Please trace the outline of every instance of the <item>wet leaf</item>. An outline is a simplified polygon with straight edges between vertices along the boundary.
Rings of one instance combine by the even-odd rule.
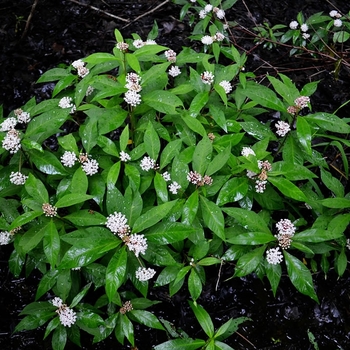
[[[196,303],[191,301],[189,301],[190,306],[195,315],[197,320],[208,337],[211,338],[214,336],[214,326],[209,314],[208,313],[203,307]]]
[[[248,180],[249,179],[240,177],[238,178],[233,178],[228,181],[224,185],[221,189],[217,198],[216,205],[221,206],[227,203],[230,203],[238,201],[245,197],[248,191]]]
[[[202,215],[205,225],[216,235],[224,241],[225,240],[224,225],[224,217],[222,212],[220,208],[214,203],[210,201],[206,198],[200,195],[200,207],[202,211]]]
[[[197,273],[195,269],[192,268],[189,275],[188,280],[188,289],[193,300],[196,301],[199,297],[202,291],[202,283],[200,278]]]

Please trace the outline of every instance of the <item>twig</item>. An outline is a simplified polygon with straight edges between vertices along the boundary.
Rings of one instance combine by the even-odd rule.
[[[170,1],[168,0],[166,0],[151,10],[137,17],[130,22],[121,29],[123,29],[127,27],[131,24],[135,22],[141,18],[150,14],[154,12],[158,9],[163,6]]]
[[[30,13],[27,19],[25,28],[23,32],[20,40],[22,41],[25,37],[29,29],[30,23],[36,7],[39,1],[40,0],[34,0],[34,2],[31,9]]]
[[[122,18],[114,15],[110,13],[100,9],[91,5],[85,4],[75,0],[69,0],[69,1],[77,4],[83,6],[87,7],[98,12],[100,12],[107,16],[111,17],[112,18],[117,19],[124,22],[129,22],[129,20],[127,19]]]

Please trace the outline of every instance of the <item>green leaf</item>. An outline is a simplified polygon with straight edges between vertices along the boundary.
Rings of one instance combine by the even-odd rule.
[[[215,333],[215,334],[214,338],[218,340],[223,340],[228,338],[229,337],[238,330],[238,326],[244,322],[249,321],[251,321],[251,319],[247,317],[237,317],[239,318],[232,319],[232,318],[219,327],[219,328]]]
[[[202,291],[202,283],[200,278],[197,273],[195,269],[192,268],[188,278],[188,289],[193,300],[196,301],[199,297]]]
[[[295,185],[290,181],[284,178],[278,177],[268,177],[268,181],[276,187],[280,192],[286,196],[299,201],[306,202],[307,202],[307,199],[303,192]]]
[[[73,299],[69,306],[71,307],[69,308],[74,308],[82,299],[87,293],[89,289],[90,288],[92,283],[91,282],[84,286],[84,287]]]
[[[54,68],[42,74],[40,78],[37,81],[37,83],[42,83],[60,80],[61,79],[69,75],[70,74],[67,69],[59,68]]]
[[[29,195],[34,198],[37,202],[41,203],[47,203],[49,200],[48,192],[47,192],[46,188],[42,182],[38,179],[34,177],[31,173],[29,173],[28,178],[25,183],[25,188]]]
[[[52,349],[55,350],[64,350],[67,340],[67,332],[65,327],[64,326],[60,324],[54,331],[52,338]]]
[[[182,144],[182,140],[178,139],[170,142],[165,146],[161,154],[160,159],[160,169],[162,169],[171,162],[173,158],[179,154],[181,149]]]
[[[209,138],[206,136],[200,141],[198,143],[193,154],[193,158],[192,162],[193,170],[198,172],[199,174],[204,175],[211,157],[212,151],[212,144]]]
[[[331,173],[321,168],[321,178],[324,184],[327,188],[333,192],[336,197],[344,197],[344,187],[343,185],[337,178],[333,177]]]
[[[130,53],[126,53],[125,56],[127,62],[131,69],[135,71],[136,73],[140,74],[141,70],[141,68],[138,60],[136,56]]]
[[[178,339],[170,340],[154,347],[154,350],[180,350],[178,349],[185,350],[195,350],[203,347],[206,343],[204,340],[200,339],[182,338],[184,339],[180,338]]]
[[[219,207],[227,203],[234,202],[238,201],[245,197],[248,191],[248,182],[247,178],[237,177],[239,178],[233,178],[228,181],[224,185],[221,189],[217,198],[216,203]]]
[[[79,136],[81,137],[81,141],[86,152],[87,153],[89,154],[90,152],[97,143],[97,140],[99,135],[98,126],[97,128],[98,119],[94,116],[90,116],[92,117],[87,118],[85,124],[82,125],[79,130]]]
[[[41,152],[37,150],[33,149],[28,151],[28,154],[32,162],[35,164],[36,168],[45,174],[50,175],[67,175],[67,172],[60,162],[53,153],[52,153],[48,151]]]
[[[339,255],[337,256],[335,264],[336,270],[340,278],[343,275],[346,270],[347,265],[348,263],[347,256],[345,252],[345,249],[342,249]]]
[[[124,247],[118,250],[112,257],[107,266],[106,275],[106,293],[110,302],[112,302],[119,287],[123,284],[126,273],[127,265],[127,252],[124,245]]]
[[[72,85],[73,81],[76,80],[77,77],[75,75],[71,74],[59,80],[56,84],[54,89],[52,93],[52,97],[54,97],[60,92],[68,87]]]
[[[72,133],[70,133],[62,137],[58,137],[58,139],[57,140],[64,150],[68,151],[73,152],[78,155],[79,151],[77,146],[77,142],[75,138]]]
[[[200,195],[200,207],[202,211],[202,215],[205,225],[216,235],[224,241],[225,240],[224,223],[224,217],[222,212],[220,208],[216,204],[204,197]]]
[[[167,184],[162,175],[157,172],[155,175],[154,180],[154,188],[160,201],[160,203],[163,203],[168,201],[168,191]]]
[[[342,209],[349,208],[350,208],[350,200],[345,198],[328,198],[326,199],[320,200],[319,203],[328,208]]]
[[[265,251],[265,246],[261,246],[261,247],[255,249],[245,254],[238,259],[235,270],[234,277],[242,277],[247,275],[255,271],[259,264],[261,263],[263,255]]]
[[[225,166],[231,154],[231,147],[227,147],[224,149],[215,156],[209,164],[206,171],[206,175],[210,176],[214,174],[218,171],[224,166]]]
[[[285,250],[283,250],[284,257],[286,262],[287,271],[291,281],[298,291],[308,296],[314,300],[319,304],[319,301],[314,289],[313,284],[311,273],[301,261],[289,253]]]
[[[155,110],[165,114],[176,114],[176,107],[183,106],[182,101],[175,95],[170,92],[161,90],[154,90],[142,96],[144,103],[155,109]]]
[[[160,149],[160,142],[158,134],[154,128],[152,123],[150,120],[145,131],[144,136],[144,140],[146,151],[151,158],[156,160],[158,157]]]
[[[71,183],[69,187],[69,191],[72,193],[78,193],[85,194],[88,188],[88,179],[86,174],[80,166],[75,172],[73,175]]]
[[[154,207],[149,210],[136,219],[135,223],[133,225],[133,233],[137,233],[142,231],[152,226],[157,223],[165,217],[170,211],[173,207],[177,201],[178,200],[174,200],[174,201],[167,202],[160,205],[156,207]]]
[[[23,318],[15,328],[14,332],[17,332],[25,330],[31,330],[36,329],[43,325],[44,324],[55,315],[55,311],[51,309],[52,310],[37,310],[35,314],[31,314]]]
[[[209,99],[209,93],[208,91],[204,91],[197,94],[196,95],[193,99],[190,105],[189,110],[190,115],[192,118],[196,118],[204,106],[205,106]]]
[[[277,289],[280,282],[281,277],[282,273],[282,269],[280,264],[272,264],[266,263],[265,267],[266,271],[266,275],[270,283],[271,287],[274,297],[276,296]]]
[[[181,112],[181,117],[183,121],[184,121],[188,128],[200,135],[204,138],[205,137],[207,137],[207,133],[205,129],[200,121],[193,117],[186,111],[182,113]]]
[[[194,302],[190,301],[189,302],[190,306],[195,315],[197,320],[208,337],[211,338],[214,336],[214,326],[209,314],[208,313],[203,307]]]
[[[41,279],[39,283],[35,297],[35,300],[37,300],[55,285],[56,283],[59,271],[55,269],[51,270],[49,270]]]
[[[268,234],[272,234],[271,233],[266,223],[261,216],[260,217],[257,213],[240,208],[222,208],[223,211],[227,213],[230,217],[234,218],[240,225],[249,230],[253,232],[263,232]]]
[[[198,191],[194,191],[186,201],[183,207],[182,214],[182,221],[184,224],[191,225],[193,222],[195,218],[198,211],[199,204],[199,200]]]
[[[132,319],[148,327],[161,330],[164,330],[164,328],[156,316],[150,312],[145,310],[131,310],[128,314]]]
[[[296,127],[298,139],[300,143],[306,152],[306,153],[310,155],[312,154],[311,143],[311,129],[308,123],[304,118],[305,117],[298,116],[297,118]]]
[[[60,238],[55,224],[52,218],[47,225],[45,231],[43,239],[43,244],[44,252],[52,268],[56,265],[56,264],[60,250]]]
[[[88,309],[82,309],[77,315],[77,324],[80,328],[84,329],[89,328],[95,328],[104,325],[104,320],[97,314]]]
[[[233,244],[246,245],[258,245],[268,243],[273,241],[276,239],[271,233],[263,232],[244,232],[246,233],[241,233],[235,236],[231,237],[228,241]]]
[[[343,232],[333,231],[323,230],[319,228],[312,228],[310,229],[296,233],[293,238],[293,241],[310,242],[315,243],[322,242],[339,238],[343,235]]]
[[[29,212],[26,212],[16,218],[11,224],[8,229],[9,231],[20,226],[22,226],[32,221],[37,217],[43,215],[43,211],[33,211]]]
[[[94,198],[90,195],[79,193],[73,193],[65,195],[58,200],[55,205],[58,208],[68,207],[79,203],[82,203],[92,198]]]
[[[96,212],[86,209],[82,210],[76,211],[70,214],[65,216],[64,219],[66,219],[73,223],[74,225],[79,226],[97,226],[104,225],[106,222],[106,217],[98,212]]]
[[[303,117],[307,122],[313,123],[317,125],[324,130],[339,133],[345,134],[350,133],[350,127],[345,121],[333,114],[322,112],[323,113],[310,114],[307,116]]]

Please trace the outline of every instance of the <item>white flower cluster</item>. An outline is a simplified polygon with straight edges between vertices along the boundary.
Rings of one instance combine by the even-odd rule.
[[[295,105],[294,106],[290,106],[287,108],[287,112],[293,115],[295,115],[302,109],[308,107],[308,105],[310,102],[310,98],[307,96],[301,96],[294,100]]]
[[[69,151],[65,151],[63,155],[61,157],[61,161],[64,166],[69,167],[73,167],[76,161],[78,160],[76,154],[73,152]]]
[[[281,137],[284,137],[291,129],[289,124],[283,121],[279,121],[275,124],[276,130],[276,134]]]
[[[203,176],[197,172],[195,171],[190,171],[187,175],[187,180],[193,184],[198,185],[196,186],[212,185],[213,181],[213,179],[209,176],[207,175]]]
[[[278,234],[274,236],[278,239],[279,244],[282,249],[288,249],[290,246],[292,241],[292,237],[293,237],[296,230],[296,228],[292,222],[288,219],[281,219],[276,225],[277,231],[278,229]]]
[[[299,24],[297,21],[293,20],[294,21],[291,21],[289,25],[290,29],[295,30],[298,28]]]
[[[10,243],[12,236],[10,232],[6,231],[1,231],[0,234],[0,245],[6,245]]]
[[[142,282],[151,279],[155,275],[156,271],[153,269],[149,268],[139,267],[136,272],[135,274],[137,279]]]
[[[224,89],[226,94],[229,94],[232,90],[232,86],[230,82],[226,80],[224,80],[220,82],[219,85]]]
[[[133,307],[131,301],[126,301],[122,306],[119,311],[122,314],[124,314],[131,311],[132,309],[133,311]]]
[[[202,19],[204,19],[208,13],[213,12],[218,19],[224,19],[225,15],[225,14],[224,10],[217,8],[219,7],[214,7],[210,4],[208,4],[204,7],[205,8],[200,11],[199,16]]]
[[[346,245],[347,249],[349,249],[350,251],[350,240],[349,237],[346,241]]]
[[[122,238],[130,233],[130,227],[127,223],[127,218],[120,212],[113,212],[115,213],[108,215],[106,225],[114,234],[118,234],[119,237]]]
[[[118,42],[116,45],[116,46],[120,51],[125,52],[128,50],[129,46],[127,43],[123,42]]]
[[[206,71],[201,74],[201,79],[204,84],[206,84],[211,85],[214,81],[214,74],[212,72]]]
[[[13,129],[14,129],[18,122],[16,118],[12,117],[10,117],[6,119],[0,124],[0,131],[4,132],[9,131]]]
[[[307,33],[307,32],[309,28],[307,24],[305,23],[303,23],[300,27],[301,32],[303,32],[302,34],[302,38],[305,39],[305,40],[310,38],[310,34]]]
[[[134,107],[135,107],[141,103],[141,96],[139,93],[142,89],[140,82],[141,78],[138,74],[134,73],[128,73],[126,77],[126,83],[125,87],[129,90],[125,93],[124,98],[125,102],[130,105]]]
[[[57,216],[57,207],[53,206],[52,205],[48,203],[45,203],[42,205],[42,209],[45,215],[45,216],[49,217],[53,217]]]
[[[82,170],[87,174],[85,175],[91,176],[97,173],[99,168],[99,163],[94,159],[88,158],[90,157],[86,154],[80,154],[79,156],[79,160],[78,158],[74,152],[69,151],[65,151],[63,155],[61,157],[61,161],[64,166],[69,167],[73,167],[78,160],[81,164]]]
[[[251,147],[243,147],[241,153],[242,156],[247,157],[250,155],[256,156],[254,155],[256,155],[254,151]]]
[[[168,73],[170,76],[175,77],[181,74],[181,71],[179,67],[177,66],[173,66],[169,69]]]
[[[133,41],[133,46],[137,49],[138,49],[146,45],[155,45],[157,44],[156,41],[149,39],[145,41],[145,42],[140,39],[137,39]]]
[[[89,96],[93,93],[94,89],[95,88],[89,85],[86,91],[85,96]]]
[[[141,254],[145,254],[146,251],[148,246],[147,241],[143,234],[131,234],[133,235],[123,237],[123,240],[128,247],[130,251],[134,252],[135,256],[138,257],[140,253]]]
[[[20,172],[11,172],[10,177],[10,181],[12,184],[19,185],[24,185],[26,181],[28,178],[29,177],[25,175]]]
[[[170,49],[166,51],[165,50],[164,54],[168,61],[172,63],[175,63],[176,61],[176,56],[177,56],[176,52]]]
[[[20,135],[18,131],[14,129],[10,129],[7,133],[5,137],[2,142],[2,147],[8,151],[12,154],[14,154],[18,152],[18,151],[21,147],[21,142]]]
[[[330,17],[335,18],[340,18],[342,15],[336,10],[331,10],[329,13]]]
[[[123,151],[121,151],[119,155],[121,161],[126,162],[131,160],[131,158],[129,154]]]
[[[272,248],[266,251],[266,259],[269,264],[271,264],[275,265],[280,264],[283,260],[283,256],[280,250],[279,251],[279,247],[275,247],[277,248]]]
[[[214,42],[216,41],[220,42],[224,40],[225,36],[222,33],[218,32],[216,34],[212,36],[206,35],[201,38],[201,42],[205,45],[210,45]]]
[[[94,159],[88,159],[87,161],[83,162],[81,166],[83,171],[87,174],[85,175],[91,176],[97,173],[98,173],[99,165],[99,163]]]
[[[167,171],[163,173],[162,176],[166,182],[167,182],[171,181],[171,177],[169,171],[168,173]]]
[[[14,110],[14,113],[17,118],[18,123],[21,123],[26,124],[30,122],[30,114],[28,112],[24,112],[21,108]]]
[[[148,156],[144,156],[142,160],[141,161],[140,165],[142,170],[147,171],[151,170],[152,169],[157,169],[158,165],[157,167],[156,161]]]
[[[179,189],[181,189],[181,185],[180,185],[175,181],[173,181],[168,187],[170,192],[173,194],[177,194]]]
[[[58,313],[61,324],[66,327],[71,327],[76,321],[76,313],[70,308],[65,304],[63,304],[63,302],[61,298],[57,297],[55,297],[51,302],[53,305],[57,307],[56,313],[57,312]]]
[[[85,67],[85,62],[84,62],[80,59],[73,62],[72,65],[77,71],[79,77],[83,78],[89,74],[89,69]]]
[[[70,97],[63,97],[59,102],[59,107],[63,109],[70,108],[70,114],[72,114],[76,111],[76,107],[74,103],[73,104],[73,99]]]

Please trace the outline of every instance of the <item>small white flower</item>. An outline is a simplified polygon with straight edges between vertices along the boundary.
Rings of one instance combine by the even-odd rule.
[[[147,39],[145,43],[145,45],[157,45],[156,41],[151,39]]]
[[[289,25],[290,29],[295,30],[297,29],[299,25],[297,21],[293,20],[294,21],[291,21]]]
[[[70,108],[74,107],[73,99],[70,97],[63,97],[59,102],[58,106],[64,109],[66,108]]]
[[[247,157],[250,155],[256,156],[254,155],[256,155],[252,148],[250,147],[243,147],[241,153],[242,156]]]
[[[193,184],[195,184],[196,185],[201,183],[203,178],[202,175],[195,171],[190,171],[187,175],[187,180]]]
[[[342,25],[343,24],[341,19],[335,19],[334,22],[334,26],[337,27],[341,27]]]
[[[81,68],[79,67],[84,67],[85,63],[86,62],[84,62],[80,59],[77,60],[72,63],[72,66],[76,69]]]
[[[11,232],[5,231],[1,231],[0,234],[0,245],[6,245],[10,243],[12,236],[10,233]]]
[[[131,72],[126,75],[126,82],[132,84],[139,84],[141,79],[141,77],[137,74],[133,72]]]
[[[94,89],[92,86],[88,86],[88,87],[85,94],[87,96],[89,96],[93,93]]]
[[[119,50],[124,52],[128,50],[129,46],[127,43],[123,42],[118,42],[116,45],[116,46]]]
[[[90,71],[89,70],[89,69],[83,66],[84,67],[79,67],[77,70],[78,75],[82,78],[83,78],[88,75]]]
[[[130,228],[128,224],[127,223],[127,219],[125,215],[124,215],[120,212],[113,212],[115,213],[109,215],[107,218],[106,227],[110,229],[114,234],[118,234],[121,238],[126,235],[130,232]]]
[[[168,173],[167,171],[163,173],[162,176],[166,182],[171,181],[171,177],[169,171]]]
[[[276,128],[276,134],[281,137],[283,137],[291,130],[289,124],[283,121],[279,121],[275,124]]]
[[[168,72],[169,75],[173,77],[175,77],[181,74],[181,71],[178,66],[172,66]]]
[[[121,151],[119,155],[120,156],[120,160],[124,162],[126,162],[131,160],[131,158],[129,154],[123,151]]]
[[[232,87],[229,81],[225,80],[224,80],[220,82],[219,85],[224,88],[226,94],[228,94],[232,91]]]
[[[331,11],[330,11],[329,15],[331,16],[329,17],[336,18],[340,18],[341,16],[341,15],[338,11],[334,10],[333,10]]]
[[[266,189],[266,185],[267,181],[263,180],[256,180],[256,182],[255,189],[257,193],[264,193],[264,192]]]
[[[346,242],[346,246],[348,250],[349,249],[350,251],[350,239],[348,238]]]
[[[156,271],[153,269],[149,268],[139,267],[136,272],[135,274],[137,279],[140,281],[146,281],[150,279],[155,275]]]
[[[137,93],[141,91],[142,89],[141,85],[137,84],[138,83],[127,82],[127,85],[126,83],[125,88],[127,88],[129,90],[133,91]]]
[[[74,152],[66,151],[65,151],[63,155],[61,157],[61,163],[65,166],[70,167],[74,166],[75,163],[78,159]]]
[[[197,1],[195,0],[190,0],[190,2],[195,3]]]
[[[76,321],[76,313],[72,309],[65,305],[57,310],[58,315],[59,313],[59,318],[62,325],[70,328]]]
[[[208,84],[209,85],[213,83],[214,81],[214,74],[208,71],[206,71],[201,74],[201,79],[204,84]]]
[[[266,259],[269,264],[271,264],[275,265],[280,264],[283,260],[283,256],[279,249],[279,247],[275,248],[272,248],[266,251]]]
[[[81,165],[83,170],[86,174],[87,175],[91,176],[97,173],[98,173],[99,165],[99,163],[94,159],[89,159]]]
[[[296,228],[292,222],[288,219],[281,219],[277,224],[276,222],[276,227],[278,231],[279,234],[283,234],[294,235]]]
[[[125,93],[124,97],[124,101],[128,104],[134,107],[135,107],[141,103],[141,95],[136,92],[132,90],[129,90]]]
[[[250,170],[247,170],[246,175],[248,178],[252,179],[258,175],[258,174]]]
[[[309,28],[307,24],[305,23],[301,25],[300,28],[302,32],[307,32]]]
[[[58,308],[62,307],[63,303],[63,300],[61,298],[57,297],[55,297],[52,301],[51,299],[51,303],[53,304],[53,306],[59,307]]]
[[[137,258],[140,254],[145,254],[146,251],[148,246],[147,241],[143,234],[131,234],[125,242],[131,252],[132,250]]]
[[[213,11],[218,19],[224,19],[225,15],[225,14],[224,10],[220,9],[219,10],[216,6],[213,10]]]
[[[306,96],[301,96],[296,99],[295,100],[294,102],[296,107],[298,107],[300,109],[306,108],[310,102],[310,98]]]
[[[140,39],[136,39],[135,41],[134,39],[133,46],[137,49],[138,49],[144,46],[146,44]]]
[[[2,132],[8,131],[12,129],[14,129],[17,124],[18,120],[16,118],[12,117],[5,119],[0,125],[0,131],[4,131]]]
[[[11,172],[10,177],[10,182],[16,185],[24,185],[26,181],[28,178],[29,177],[25,175],[20,172]]]
[[[211,4],[207,4],[204,8],[204,12],[205,11],[208,13],[212,11],[213,7]]]
[[[218,32],[214,35],[214,40],[217,41],[221,42],[222,41],[226,38],[225,37],[222,33]]]
[[[45,216],[49,217],[53,217],[57,216],[57,207],[54,206],[48,203],[44,203],[42,206],[42,209],[45,215]]]
[[[211,45],[213,42],[213,38],[211,36],[207,35],[206,35],[201,38],[201,42],[205,45]]]
[[[205,10],[201,10],[199,13],[199,17],[200,19],[204,19],[206,17],[207,13]]]
[[[155,169],[156,165],[156,161],[148,156],[145,156],[141,161],[140,166],[142,170],[147,171],[152,170],[150,169]]]
[[[21,123],[26,124],[30,122],[30,114],[27,112],[23,112],[19,114],[18,113],[17,118],[18,122]]]
[[[14,154],[18,152],[18,151],[21,147],[21,141],[18,130],[12,129],[8,131],[5,137],[2,142],[2,147],[8,151],[12,154]]]
[[[172,194],[177,194],[179,189],[182,187],[175,181],[173,182],[168,186],[169,190]]]
[[[176,52],[170,49],[171,50],[168,50],[164,52],[165,56],[169,62],[174,63],[176,62]]]
[[[310,34],[306,33],[303,33],[302,36],[302,38],[306,40],[310,38]]]

